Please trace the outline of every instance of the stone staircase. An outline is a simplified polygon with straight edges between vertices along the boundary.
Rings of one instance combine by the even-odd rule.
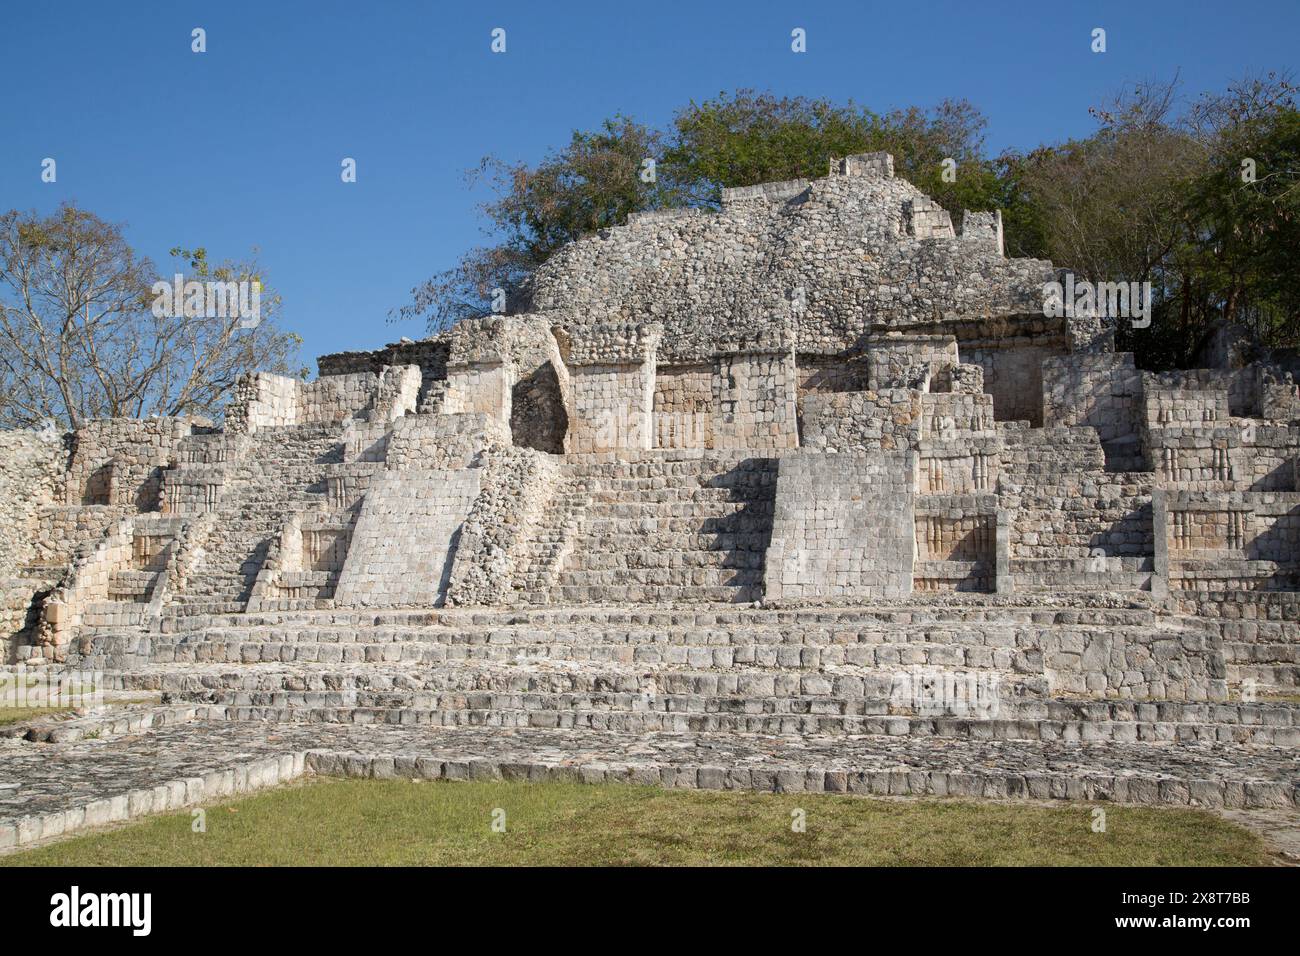
[[[572,552],[579,527],[588,509],[589,495],[566,467],[559,486],[547,504],[529,544],[529,551],[521,569],[514,577],[512,595],[517,603],[548,604],[561,570]]]
[[[1295,740],[1291,709],[1278,705],[1159,699],[1175,689],[1152,684],[1153,701],[1084,699],[1078,678],[1060,671],[1054,647],[1083,646],[1100,635],[1109,641],[1161,630],[1182,643],[1199,637],[1194,622],[1163,618],[1147,607],[1037,602],[1025,598],[1019,605],[976,600],[783,611],[702,605],[665,611],[610,608],[356,612],[332,611],[227,615],[193,631],[152,636],[145,653],[118,670],[112,641],[101,640],[93,665],[106,668],[113,689],[165,692],[173,702],[209,705],[224,719],[285,723],[374,724],[591,730],[633,734],[653,732],[850,735],[868,734],[1038,740],[1139,740],[1261,742]]]
[[[182,592],[173,596],[173,612],[179,615],[234,612],[244,609],[270,540],[290,513],[325,509],[325,466],[342,461],[338,429],[316,426],[265,429],[252,435],[247,454],[228,466],[226,482],[217,505],[213,529],[203,546],[204,555]]]
[[[998,425],[1003,444],[998,490],[1000,503],[1010,511],[1013,520],[1011,570],[1018,591],[1044,593],[1150,590],[1154,548],[1150,502],[1156,476],[1146,472],[1119,472],[1107,470],[1107,457],[1094,429],[1083,427],[1024,428],[1022,422]]]
[[[763,560],[770,538],[776,476],[776,460],[666,455],[633,461],[572,464],[575,494],[587,497],[588,503],[571,534],[548,596],[550,603],[570,605],[747,602],[761,599]]]

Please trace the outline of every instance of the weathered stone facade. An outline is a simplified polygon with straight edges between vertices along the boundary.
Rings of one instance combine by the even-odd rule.
[[[998,215],[966,212],[956,233],[949,213],[893,174],[889,156],[869,155],[834,162],[827,178],[725,191],[721,211],[648,214],[564,248],[534,276],[520,311],[466,323],[427,341],[321,358],[314,383],[256,374],[241,380],[222,430],[198,421],[92,422],[70,436],[0,435],[5,662],[102,668],[114,690],[166,690],[218,738],[220,721],[526,728],[598,761],[618,735],[715,734],[731,740],[737,766],[686,768],[656,757],[653,775],[677,785],[793,786],[792,766],[820,789],[851,789],[852,774],[879,770],[865,753],[889,754],[951,789],[972,773],[999,793],[1038,794],[1023,770],[1085,741],[1116,741],[1140,785],[1063,779],[1044,794],[1171,802],[1295,802],[1296,705],[1260,699],[1300,685],[1300,411],[1291,356],[1273,355],[1237,367],[1150,374],[1113,349],[1105,323],[1044,318],[1041,295],[1051,263],[1005,258]],[[784,770],[737,776],[748,734],[781,735]],[[967,751],[975,737],[1014,741],[1025,760],[1008,770]],[[1196,774],[1163,769],[1159,742],[1184,744]],[[949,738],[946,757],[887,737]],[[853,737],[848,767],[812,760]],[[501,747],[482,756],[528,766],[532,756]],[[939,792],[926,776],[899,792]]]

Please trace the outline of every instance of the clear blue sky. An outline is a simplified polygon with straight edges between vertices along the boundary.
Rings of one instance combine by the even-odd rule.
[[[386,313],[407,300],[410,288],[483,239],[476,206],[486,196],[466,189],[463,173],[485,154],[532,163],[570,134],[618,111],[661,125],[685,102],[741,87],[849,99],[878,110],[965,96],[989,117],[989,151],[1059,140],[1091,130],[1087,108],[1124,83],[1181,72],[1187,91],[1217,89],[1246,72],[1292,68],[1300,25],[1300,2],[998,2],[652,2],[256,2],[201,0],[38,2],[3,1],[0,11],[0,54],[5,88],[0,125],[0,206],[50,211],[66,199],[127,226],[128,240],[163,266],[171,246],[206,246],[213,258],[243,257],[256,245],[271,282],[284,296],[283,324],[305,338],[304,357],[423,335],[419,323],[389,324]],[[490,30],[507,29],[508,53],[490,53]],[[790,30],[807,29],[808,53],[790,52]],[[357,159],[358,183],[340,182],[340,160]],[[39,181],[44,157],[57,158],[58,183]],[[1108,52],[1090,53],[1090,31],[1107,29]],[[191,53],[191,29],[206,28],[208,52]]]

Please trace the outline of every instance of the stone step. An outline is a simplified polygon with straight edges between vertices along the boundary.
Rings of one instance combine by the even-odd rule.
[[[415,663],[432,665],[458,661],[513,663],[551,661],[707,667],[725,669],[749,666],[776,669],[835,667],[856,667],[894,670],[915,666],[967,669],[1003,669],[1035,674],[1043,671],[1041,652],[1036,646],[1005,648],[935,643],[893,643],[815,646],[735,643],[723,646],[652,643],[591,643],[544,641],[516,644],[497,643],[455,644],[423,641],[376,643],[321,643],[309,641],[226,641],[211,639],[189,643],[169,644],[154,642],[151,659],[160,663],[211,662],[244,663]]]
[[[1294,693],[1300,690],[1300,665],[1292,663],[1281,663],[1277,664],[1228,664],[1228,678],[1237,685],[1251,680],[1258,690],[1263,692],[1282,691]]]
[[[264,612],[215,616],[201,625],[206,628],[313,627],[337,628],[438,627],[459,629],[582,626],[643,628],[758,627],[841,627],[908,624],[923,625],[1006,625],[1155,626],[1159,620],[1218,633],[1218,622],[1189,617],[1158,616],[1146,599],[1138,595],[1104,597],[1082,594],[1055,596],[1025,595],[934,594],[920,600],[879,601],[870,606],[820,606],[801,608],[736,608],[729,605],[651,608],[633,605],[603,607],[559,606],[535,610],[485,608],[407,609],[372,610],[337,607],[322,611]]]
[[[1225,661],[1230,664],[1280,664],[1293,665],[1300,664],[1300,644],[1292,643],[1251,643],[1224,641],[1222,645]]]
[[[763,574],[761,561],[753,560],[759,556],[742,552],[712,551],[650,553],[643,555],[623,555],[616,558],[599,558],[594,566],[581,565],[567,567],[557,577],[557,584],[589,587],[601,585],[622,586],[653,584],[684,588],[750,584],[761,584]]]
[[[168,640],[306,640],[368,644],[395,641],[425,641],[455,643],[526,643],[549,640],[582,643],[644,643],[719,645],[741,643],[804,646],[923,642],[971,642],[993,646],[1013,646],[1036,637],[1044,626],[1054,626],[1073,634],[1122,633],[1129,630],[1183,632],[1198,622],[1179,619],[1151,620],[1145,617],[1076,621],[1047,621],[1025,618],[1002,620],[897,619],[873,617],[815,620],[763,617],[732,622],[704,614],[698,624],[668,616],[647,620],[617,613],[580,615],[567,608],[552,617],[542,612],[524,612],[513,618],[507,614],[426,619],[385,614],[368,623],[350,619],[351,615],[323,612],[316,620],[309,615],[247,615],[250,621],[218,620],[198,632],[164,638]],[[1202,623],[1197,633],[1213,633]]]
[[[0,807],[0,846],[27,846],[90,828],[166,811],[175,812],[311,775],[385,779],[553,781],[650,785],[667,788],[1042,800],[1061,799],[1164,806],[1293,809],[1300,800],[1291,748],[1212,743],[1199,744],[955,739],[937,737],[675,733],[625,734],[596,731],[518,729],[282,724],[269,735],[265,723],[196,719],[110,739],[24,747],[6,758],[6,777],[20,786],[23,799]]]
[[[1295,748],[1300,742],[1300,729],[1222,724],[1054,721],[1021,719],[901,716],[897,715],[773,714],[674,712],[630,712],[573,709],[562,711],[475,709],[428,710],[405,708],[327,707],[308,709],[286,707],[209,705],[230,721],[259,721],[290,725],[300,723],[402,726],[530,728],[642,734],[662,732],[691,733],[758,734],[786,739],[811,736],[848,737],[870,736],[1005,741],[1227,745],[1254,747]]]
[[[251,664],[233,667],[225,664],[171,665],[154,664],[127,671],[105,671],[99,682],[110,698],[162,694],[171,696],[212,691],[313,692],[354,695],[364,693],[379,695],[444,689],[447,681],[461,681],[465,674],[485,675],[499,683],[523,685],[536,674],[513,668],[469,667],[413,670],[409,667],[376,665],[340,667]],[[966,713],[967,719],[1009,719],[1063,723],[1122,723],[1164,726],[1228,725],[1252,728],[1300,728],[1300,701],[1259,700],[1255,701],[1094,700],[1034,694],[1022,675],[1005,675],[1006,683],[995,697],[985,694],[982,701],[995,703],[998,712]],[[779,679],[784,689],[826,692],[826,686],[814,682],[836,680],[835,673],[774,675],[752,669],[725,674],[684,670],[659,671],[669,680],[711,691],[747,688],[775,690]],[[891,684],[874,698],[888,701],[894,716],[935,717],[936,702],[927,697],[911,699],[908,684]],[[604,667],[541,672],[546,680],[567,680],[570,674],[595,675],[617,689],[617,682],[637,681],[646,674],[641,668],[614,670]],[[847,675],[842,689],[856,689],[858,676]],[[859,673],[864,681],[875,676],[865,671]]]
[[[762,595],[761,583],[757,581],[753,583],[698,585],[649,583],[633,584],[559,584],[551,589],[547,599],[556,603],[579,604],[616,604],[639,603],[653,604],[676,603],[747,603],[759,600]]]

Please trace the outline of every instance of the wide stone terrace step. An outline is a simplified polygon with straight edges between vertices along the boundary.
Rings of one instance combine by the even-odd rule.
[[[1033,675],[987,671],[979,673],[984,689],[976,700],[945,705],[912,696],[895,681],[909,669],[837,668],[825,671],[704,670],[547,663],[543,666],[403,666],[381,663],[353,665],[159,665],[106,677],[107,686],[124,691],[164,692],[171,701],[218,705],[221,717],[284,722],[427,724],[446,726],[561,727],[640,732],[662,730],[781,733],[891,734],[1038,739],[1199,740],[1288,745],[1300,744],[1300,707],[1287,703],[1201,703],[1170,701],[1091,701],[1047,696],[1044,680]]]
[[[695,604],[651,608],[625,605],[583,606],[552,605],[544,608],[355,609],[336,607],[323,610],[214,614],[184,622],[187,632],[222,626],[255,626],[291,623],[377,626],[390,624],[488,627],[508,624],[546,626],[564,625],[697,626],[759,624],[828,624],[873,621],[888,624],[926,622],[1012,622],[1038,624],[1144,625],[1154,623],[1158,616],[1146,595],[1099,596],[1080,593],[1060,596],[1030,595],[942,594],[891,602],[878,600],[869,606],[829,605],[770,607]],[[1180,617],[1178,621],[1195,622],[1196,618]]]

